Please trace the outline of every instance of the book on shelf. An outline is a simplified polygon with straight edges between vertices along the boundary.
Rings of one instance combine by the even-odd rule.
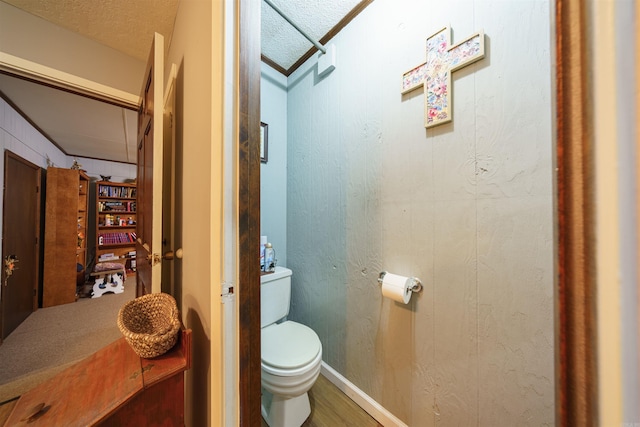
[[[103,233],[98,236],[99,245],[108,245],[119,244],[134,243],[136,240],[136,232],[111,232],[109,233]]]
[[[98,189],[98,193],[99,197],[104,197],[127,198],[136,198],[136,187],[126,186],[120,186],[116,184],[112,185],[99,184]]]
[[[111,212],[115,211],[122,212],[136,212],[136,201],[99,201],[98,204],[99,212]]]

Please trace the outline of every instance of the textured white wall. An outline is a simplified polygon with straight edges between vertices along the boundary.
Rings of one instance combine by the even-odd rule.
[[[426,2],[403,0],[377,0],[334,38],[338,55],[337,70],[319,80],[313,59],[288,78],[288,172],[287,235],[288,265],[294,272],[291,318],[311,326],[322,338],[324,361],[409,425],[549,425],[554,423],[553,194],[552,77],[550,3],[539,0]],[[486,34],[486,58],[453,75],[453,123],[426,131],[423,126],[423,93],[419,90],[404,96],[400,95],[400,75],[425,60],[425,38],[448,23],[453,27],[453,44],[483,28]],[[421,278],[426,288],[406,306],[382,298],[376,279],[381,270]]]
[[[67,167],[71,165],[74,160],[69,161],[68,157],[59,149],[54,145],[8,104],[4,99],[0,98],[0,146],[4,150],[9,150],[40,167],[47,169],[47,158],[57,167]],[[0,174],[0,179],[3,179],[4,174]],[[4,164],[2,161],[2,168]]]
[[[275,250],[278,265],[287,266],[287,223],[287,98],[286,77],[265,64],[261,64],[261,121],[268,124],[268,140],[267,163],[261,163],[261,235],[267,235],[268,241],[272,243]]]

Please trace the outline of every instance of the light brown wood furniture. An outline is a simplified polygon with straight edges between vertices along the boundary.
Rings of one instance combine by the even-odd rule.
[[[101,262],[101,256],[112,254],[114,255],[105,261],[118,260],[124,264],[128,270],[135,270],[135,256],[137,197],[136,185],[128,183],[118,183],[107,181],[97,181],[96,189],[96,262]]]
[[[77,271],[77,264],[82,265],[83,271],[86,265],[86,243],[89,178],[85,173],[79,170],[50,167],[47,170],[44,246],[43,308],[76,301]]]
[[[156,358],[144,359],[137,355],[123,337],[37,386],[20,397],[5,425],[85,427],[90,426],[184,426],[184,372],[191,367],[191,329],[183,329],[180,333],[178,343],[168,352]]]

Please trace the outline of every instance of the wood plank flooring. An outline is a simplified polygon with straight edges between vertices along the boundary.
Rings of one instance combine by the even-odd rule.
[[[302,427],[330,427],[341,426],[364,427],[384,427],[373,418],[348,397],[332,383],[321,374],[309,393],[309,397],[311,409],[311,415],[305,422]],[[262,427],[269,427],[263,419],[262,419]]]

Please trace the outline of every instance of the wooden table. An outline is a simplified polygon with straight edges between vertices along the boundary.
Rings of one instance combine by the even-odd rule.
[[[191,329],[183,330],[177,343],[172,350],[157,358],[145,359],[138,356],[123,337],[34,388],[20,397],[5,425],[54,426],[78,427],[95,426],[184,426],[184,371],[191,367]]]

